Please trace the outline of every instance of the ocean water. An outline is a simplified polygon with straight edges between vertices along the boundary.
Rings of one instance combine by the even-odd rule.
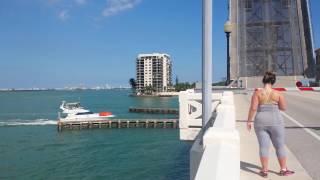
[[[178,108],[178,100],[175,96],[171,98],[139,97],[129,97],[130,90],[112,90],[90,91],[85,91],[44,91],[12,92],[0,92],[0,179],[77,179],[144,180],[189,179],[189,152],[191,144],[179,140],[179,131],[175,129],[101,129],[66,131],[58,132],[56,126],[57,113],[62,100],[69,102],[80,101],[83,106],[95,112],[110,111],[118,118],[132,118],[136,119],[147,118],[177,118],[176,115],[134,114],[128,112],[129,106],[148,107],[163,107]]]

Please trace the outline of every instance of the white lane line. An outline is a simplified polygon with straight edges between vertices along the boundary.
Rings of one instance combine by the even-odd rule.
[[[309,129],[304,126],[296,120],[287,114],[283,112],[281,112],[284,116],[294,123],[298,125],[298,126],[302,128],[309,134],[315,138],[320,141],[320,136],[315,133]]]

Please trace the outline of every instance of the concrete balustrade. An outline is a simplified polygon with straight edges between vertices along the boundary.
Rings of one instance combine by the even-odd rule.
[[[221,99],[221,103],[217,108],[217,116],[214,123],[213,127],[228,128],[235,129],[235,109],[233,97],[233,94],[229,95],[231,94],[224,93],[222,98]]]
[[[201,103],[202,98],[201,93],[197,93],[193,90],[186,90],[188,91],[183,91],[179,93],[179,117],[180,139],[183,140],[195,140],[196,137],[199,133],[201,129],[202,125],[202,101]],[[222,97],[222,93],[213,93],[212,96],[212,113],[220,103]]]
[[[233,92],[225,92],[221,93],[213,94],[213,102],[214,106],[213,111],[216,110],[216,115],[214,125],[205,132],[202,143],[201,142],[201,137],[197,137],[190,152],[190,179],[203,180],[224,180],[228,179],[237,180],[240,178],[240,143],[239,134],[235,127],[235,110],[233,96]],[[180,93],[179,97],[180,107],[180,126],[180,138],[183,140],[193,140],[198,134],[200,130],[200,127],[195,128],[191,125],[194,125],[195,121],[200,121],[195,125],[201,124],[201,114],[197,111],[201,111],[201,102],[199,103],[201,99],[201,94],[195,95],[196,93],[191,91]],[[180,106],[188,107],[195,107],[196,111],[187,111]],[[196,116],[191,116],[191,114],[197,112]],[[196,104],[192,101],[198,102]]]
[[[239,180],[240,174],[240,159],[237,153],[239,150],[239,146],[235,144],[231,144],[227,142],[221,141],[222,142],[210,144],[205,147],[196,175],[194,179],[197,180]]]

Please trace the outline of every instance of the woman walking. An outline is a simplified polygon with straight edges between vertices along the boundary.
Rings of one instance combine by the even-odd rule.
[[[286,105],[285,100],[282,94],[277,91],[272,89],[272,85],[276,82],[276,75],[273,73],[268,71],[265,74],[262,81],[265,87],[256,90],[252,96],[250,108],[248,116],[247,127],[250,132],[254,121],[254,128],[258,139],[260,151],[260,159],[262,167],[260,174],[263,178],[268,176],[268,163],[270,139],[276,151],[277,156],[280,167],[279,175],[283,176],[287,176],[293,174],[294,172],[287,169],[286,161],[286,157],[284,137],[284,128],[283,119],[280,113],[280,110],[284,111],[286,109]]]

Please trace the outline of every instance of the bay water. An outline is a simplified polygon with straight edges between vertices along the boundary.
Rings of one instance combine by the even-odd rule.
[[[158,180],[189,179],[189,151],[192,144],[179,140],[179,131],[175,129],[98,129],[65,131],[61,132],[57,131],[56,123],[60,104],[64,100],[68,102],[75,102],[80,101],[83,106],[94,112],[111,111],[118,119],[126,119],[179,118],[175,115],[151,114],[137,114],[128,112],[129,106],[140,107],[155,107],[178,108],[178,97],[129,97],[130,90],[78,90],[76,91],[24,91],[0,92],[0,179],[99,179],[122,180]]]

